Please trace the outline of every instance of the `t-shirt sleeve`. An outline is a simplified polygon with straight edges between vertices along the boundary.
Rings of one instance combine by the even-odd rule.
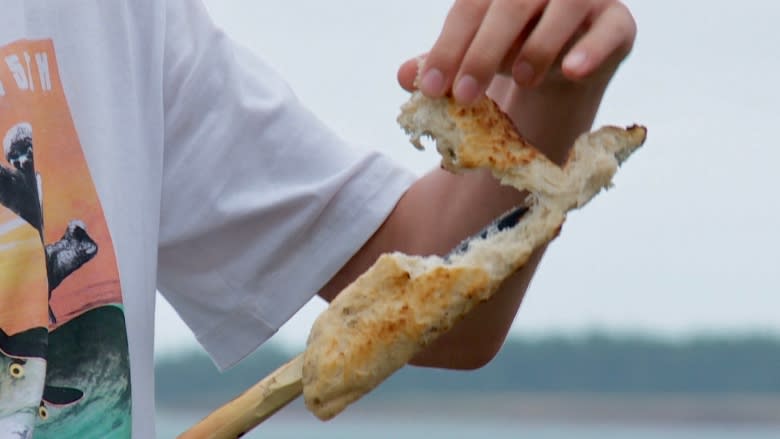
[[[212,24],[201,4],[186,0],[168,1],[164,75],[165,145],[159,250],[158,288],[181,316],[220,368],[230,367],[267,339],[325,284],[380,226],[415,177],[376,152],[353,148],[331,132],[298,102],[286,84],[256,56],[231,41]]]

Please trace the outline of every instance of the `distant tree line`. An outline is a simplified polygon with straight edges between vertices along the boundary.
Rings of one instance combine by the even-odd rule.
[[[551,337],[535,339],[510,339],[496,358],[484,368],[474,371],[450,371],[410,367],[402,369],[375,391],[371,398],[391,398],[410,393],[438,393],[543,392],[645,394],[708,394],[727,393],[780,395],[780,338],[756,336],[737,338],[700,337],[678,342],[637,336],[615,336],[592,334],[584,337]],[[264,346],[233,369],[220,374],[205,354],[196,352],[160,360],[156,366],[157,400],[160,407],[211,407],[227,401],[291,358],[291,354],[273,343]]]

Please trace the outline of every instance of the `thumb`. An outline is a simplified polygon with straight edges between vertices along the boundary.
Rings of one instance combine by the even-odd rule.
[[[417,88],[415,82],[418,75],[418,69],[420,64],[420,60],[427,54],[424,54],[408,60],[401,65],[396,76],[401,87],[408,91],[413,91]]]

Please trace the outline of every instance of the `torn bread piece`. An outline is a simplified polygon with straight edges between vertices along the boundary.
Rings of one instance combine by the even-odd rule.
[[[542,197],[556,203],[564,210],[582,206],[603,188],[608,188],[618,166],[643,144],[646,136],[646,128],[639,126],[633,126],[626,129],[615,127],[605,127],[593,133],[584,134],[575,143],[564,165],[560,167],[546,157],[518,134],[509,118],[494,101],[485,97],[469,108],[459,105],[451,98],[429,99],[417,91],[402,108],[398,121],[410,136],[413,144],[421,149],[421,137],[428,136],[436,140],[436,147],[442,158],[441,163],[443,168],[455,172],[468,169],[487,168],[504,184],[529,191],[537,197]]]
[[[557,166],[518,135],[510,120],[491,99],[485,98],[472,107],[461,107],[452,98],[430,99],[417,92],[403,107],[398,121],[411,137],[412,143],[420,147],[420,136],[433,137],[442,158],[442,167],[453,171],[488,167],[503,183],[530,192],[527,205],[512,210],[482,232],[467,240],[445,257],[431,256],[424,257],[395,253],[382,255],[373,266],[340,293],[314,323],[307,343],[302,371],[304,402],[314,414],[323,420],[332,418],[353,402],[374,388],[467,314],[475,305],[488,299],[505,279],[525,264],[533,252],[556,236],[569,210],[582,206],[604,188],[608,188],[619,165],[645,141],[646,130],[638,125],[627,129],[608,127],[579,137],[564,166]]]

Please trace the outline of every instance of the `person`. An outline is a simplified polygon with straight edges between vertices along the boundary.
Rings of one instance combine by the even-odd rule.
[[[153,328],[155,289],[165,294],[221,368],[229,367],[263,343],[316,292],[329,301],[383,252],[397,250],[412,254],[443,253],[522,199],[522,194],[498,184],[486,171],[456,176],[437,169],[418,179],[377,153],[353,147],[332,133],[297,101],[283,80],[263,60],[232,42],[210,20],[204,6],[193,0],[98,2],[12,0],[5,3],[0,29],[0,128],[6,161],[0,168],[0,261],[0,437],[154,437]],[[466,106],[486,92],[508,113],[520,132],[552,159],[561,162],[576,136],[589,129],[608,83],[632,48],[637,28],[629,10],[618,0],[455,0],[420,73],[414,56],[398,69],[400,86],[413,91],[416,76],[423,93],[435,97],[449,93]],[[484,365],[498,352],[544,250],[540,250],[496,295],[413,360],[423,366],[470,369]]]

